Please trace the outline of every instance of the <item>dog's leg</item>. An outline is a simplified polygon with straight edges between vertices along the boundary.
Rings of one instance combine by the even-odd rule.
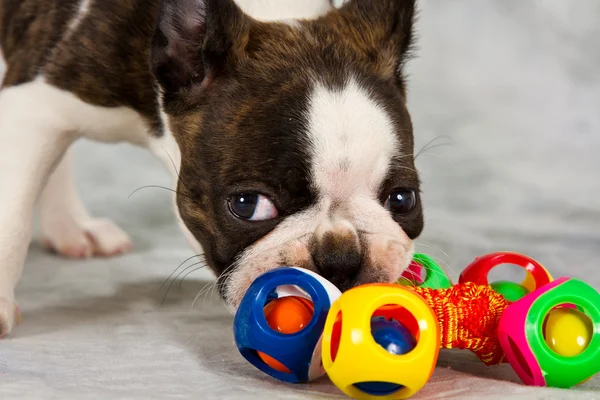
[[[61,115],[61,111],[50,102],[44,101],[43,94],[39,90],[39,85],[33,82],[0,90],[0,337],[10,332],[18,315],[14,294],[14,289],[21,275],[32,232],[32,221],[35,203],[43,186],[56,163],[73,140],[72,128]]]
[[[110,256],[120,254],[131,249],[132,244],[127,234],[111,221],[107,219],[92,218],[79,197],[75,184],[72,166],[72,150],[68,150],[50,177],[41,195],[39,204],[42,241],[45,246],[61,255],[71,258],[87,258],[93,256]]]

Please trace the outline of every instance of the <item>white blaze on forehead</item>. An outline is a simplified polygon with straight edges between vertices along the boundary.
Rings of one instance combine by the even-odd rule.
[[[367,196],[373,198],[377,195],[377,190],[385,178],[393,157],[400,150],[393,123],[386,111],[354,80],[350,80],[344,88],[339,90],[331,90],[320,84],[316,86],[309,101],[308,132],[311,149],[311,172],[313,181],[320,197],[335,201],[346,200],[353,195]]]
[[[236,4],[248,15],[258,20],[268,22],[272,21],[287,22],[291,20],[306,19],[312,19],[317,18],[325,14],[333,8],[330,0],[235,0]]]

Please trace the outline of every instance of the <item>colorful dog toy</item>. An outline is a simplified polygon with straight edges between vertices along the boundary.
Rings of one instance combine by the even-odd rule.
[[[406,286],[443,289],[452,287],[452,282],[445,272],[435,260],[427,255],[418,253],[414,255],[409,266],[397,283]],[[425,274],[425,278],[422,277],[423,273]]]
[[[432,258],[422,254],[416,254],[409,268],[397,284],[372,284],[358,286],[342,294],[330,283],[314,273],[297,268],[282,268],[266,273],[252,284],[237,312],[234,324],[236,342],[242,355],[256,367],[276,378],[290,382],[306,382],[327,373],[332,382],[347,395],[360,399],[400,399],[412,396],[424,386],[433,372],[440,348],[470,349],[487,365],[509,362],[523,382],[528,385],[568,388],[581,383],[600,371],[600,294],[592,287],[577,279],[561,278],[554,280],[542,265],[528,256],[510,252],[498,252],[476,258],[462,273],[458,284],[454,285],[444,271]],[[510,282],[488,282],[488,273],[496,266],[509,263],[521,266],[528,272],[522,284]]]
[[[440,336],[438,323],[432,309],[413,291],[398,285],[384,284],[372,284],[357,287],[346,291],[333,305],[325,324],[322,345],[323,364],[331,381],[342,391],[353,398],[372,399],[398,399],[410,397],[423,387],[429,379],[434,369],[438,357]],[[372,317],[383,317],[387,320],[404,325],[416,341],[414,348],[409,344],[398,354],[393,354],[379,344],[372,329]],[[413,318],[413,323],[407,320]]]
[[[600,371],[600,294],[590,286],[579,280],[566,278],[560,278],[527,295],[517,302],[508,307],[501,317],[498,331],[499,339],[508,360],[523,382],[528,385],[568,388],[581,383]],[[571,308],[558,308],[565,304],[573,304],[585,314]]]
[[[462,271],[458,283],[471,282],[481,285],[489,285],[495,290],[502,294],[508,301],[513,302],[549,283],[553,280],[550,274],[542,265],[532,258],[525,255],[513,252],[494,252],[477,258]],[[526,279],[520,284],[506,281],[488,282],[488,275],[491,270],[502,264],[512,264],[520,266],[526,270]]]
[[[326,374],[321,365],[321,349],[320,342],[326,318],[331,306],[342,293],[331,283],[315,273],[301,268],[278,268],[262,275],[251,284],[238,309],[234,321],[234,339],[242,356],[258,369],[280,380],[294,383],[307,382]]]
[[[410,288],[416,293],[433,309],[440,327],[440,347],[448,349],[454,348],[470,350],[482,361],[487,365],[495,365],[504,361],[504,353],[496,334],[500,317],[509,304],[503,297],[488,286],[477,285],[471,282],[466,282],[454,286],[448,289]]]

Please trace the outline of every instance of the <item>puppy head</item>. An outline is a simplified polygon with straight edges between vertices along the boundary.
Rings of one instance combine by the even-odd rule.
[[[405,99],[405,82],[402,70],[412,39],[414,0],[353,0],[317,19],[289,24],[260,22],[244,14],[232,0],[165,0],[152,58],[155,74],[163,89],[165,110],[182,154],[177,204],[181,219],[203,248],[208,263],[221,281],[221,291],[228,305],[235,309],[252,281],[260,274],[284,264],[313,269],[344,290],[361,283],[396,280],[409,263],[413,252],[412,240],[419,235],[423,227],[418,175],[414,167],[412,126]]]

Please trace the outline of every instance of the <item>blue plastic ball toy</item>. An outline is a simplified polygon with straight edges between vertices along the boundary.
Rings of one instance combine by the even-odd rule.
[[[244,358],[258,369],[275,378],[286,382],[301,383],[316,379],[325,374],[321,361],[321,339],[326,318],[331,306],[341,293],[333,284],[314,272],[296,267],[280,267],[258,277],[250,286],[241,302],[234,319],[234,338],[239,351]],[[312,319],[303,329],[295,333],[285,334],[271,328],[266,320],[264,308],[270,301],[285,296],[298,296],[310,299],[313,305]],[[265,354],[284,366],[289,372],[278,370],[266,363],[260,354]]]

